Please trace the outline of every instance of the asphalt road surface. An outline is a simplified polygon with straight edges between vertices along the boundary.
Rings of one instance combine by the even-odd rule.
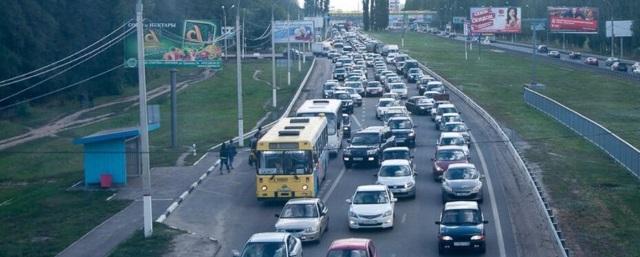
[[[358,185],[375,183],[377,169],[372,167],[356,167],[346,170],[339,156],[330,161],[328,177],[321,187],[320,196],[328,205],[330,221],[329,229],[320,242],[307,244],[303,246],[305,256],[324,256],[332,240],[351,237],[363,237],[373,239],[381,256],[386,257],[421,256],[438,256],[437,227],[434,223],[438,218],[442,208],[440,185],[432,180],[430,158],[434,155],[435,143],[439,133],[428,116],[413,116],[416,125],[417,143],[414,154],[418,175],[416,180],[417,194],[416,199],[400,200],[396,205],[396,217],[394,230],[349,231],[347,223],[348,204],[344,200],[350,198]],[[493,141],[498,138],[486,122],[467,106],[457,105],[477,142],[471,147],[472,161],[486,177],[484,192],[485,199],[481,207],[486,219],[490,222],[487,226],[487,250],[485,256],[558,256],[551,232],[544,221],[543,211],[535,202],[533,189],[529,187],[521,171],[514,170],[516,166],[503,143]],[[194,191],[165,222],[170,225],[193,233],[214,237],[223,246],[217,256],[231,256],[232,249],[241,249],[246,240],[254,233],[273,231],[276,220],[274,214],[279,213],[284,203],[257,202],[255,195],[255,170],[247,165],[247,152],[241,152],[236,160],[236,167],[231,174],[219,175],[217,170]],[[304,98],[321,98],[321,85],[331,76],[332,64],[328,59],[319,58],[306,86]],[[375,107],[378,97],[364,98],[363,106],[354,109],[352,131],[383,123],[375,118]],[[408,84],[410,95],[417,95],[417,90],[414,84]],[[464,252],[448,256],[470,256]],[[459,99],[451,99],[457,104]]]

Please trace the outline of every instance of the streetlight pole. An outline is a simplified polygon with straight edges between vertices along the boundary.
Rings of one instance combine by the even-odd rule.
[[[143,5],[142,0],[138,0],[136,6],[137,45],[139,94],[139,116],[140,150],[140,156],[142,173],[143,187],[143,213],[144,235],[146,239],[151,236],[153,232],[152,213],[152,205],[150,176],[148,128],[147,97],[146,86],[145,68],[144,45],[143,11]]]
[[[287,20],[286,27],[287,47],[287,85],[290,86],[291,84],[291,62],[290,39],[289,34],[290,30],[290,2],[287,7]]]
[[[240,33],[238,33],[240,30],[240,0],[237,0],[236,5],[236,20],[235,24],[236,40],[236,51],[237,73],[237,105],[238,117],[237,115],[238,123],[238,143],[239,147],[244,147],[243,124],[243,111],[242,78],[241,51],[241,47],[240,46],[241,42]]]
[[[610,22],[611,28],[611,57],[614,57],[614,44],[615,44],[614,40],[615,36],[614,29],[614,21],[613,10],[613,6],[611,2],[607,0],[604,0],[604,2],[608,4],[609,8],[611,23]]]
[[[272,0],[271,13],[271,36],[272,58],[272,105],[274,109],[277,108],[277,96],[276,75],[276,63],[275,50],[274,33],[275,29],[274,24],[275,23],[274,18],[274,4]]]
[[[227,58],[227,36],[225,30],[227,30],[226,14],[225,7],[226,6],[222,5],[223,17],[223,24],[224,22],[222,33],[224,36],[224,51],[225,61]]]

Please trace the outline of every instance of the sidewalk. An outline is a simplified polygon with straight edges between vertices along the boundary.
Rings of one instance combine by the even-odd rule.
[[[120,243],[125,241],[139,229],[143,228],[142,205],[141,178],[130,178],[128,186],[119,190],[113,198],[134,200],[131,204],[124,209],[97,226],[58,254],[55,256],[64,257],[85,257],[92,256],[101,257],[108,256]],[[153,206],[153,220],[157,219],[178,196],[195,181],[215,162],[213,154],[210,154],[196,166],[180,167],[168,167],[152,168],[151,175]]]

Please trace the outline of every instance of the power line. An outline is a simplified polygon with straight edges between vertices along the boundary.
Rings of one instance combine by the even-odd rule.
[[[129,20],[113,31],[83,49],[55,62],[51,63],[47,65],[23,74],[7,79],[0,81],[0,88],[12,85],[44,74],[62,67],[66,66],[69,62],[55,67],[42,72],[41,71],[59,63],[63,62],[80,54],[90,48],[96,45],[106,39],[112,36],[112,35],[120,30],[133,20]],[[38,74],[31,75],[35,73]]]
[[[27,99],[2,107],[0,107],[0,111],[19,105],[28,102],[34,101],[39,99],[56,93],[73,87],[77,86],[95,78],[102,76],[108,73],[124,66],[123,64],[119,64],[107,70],[100,73],[94,75],[88,78],[82,80],[61,88],[55,90],[44,94],[42,95]]]
[[[52,75],[45,79],[35,84],[21,90],[13,94],[2,99],[0,99],[0,103],[1,103],[20,94],[44,83],[54,78],[63,73],[64,73],[89,60],[113,46],[121,41],[132,32],[135,28],[135,26],[130,28],[126,31],[117,37],[111,40],[104,45],[91,51],[91,52],[87,53],[82,56],[75,59],[74,61],[85,57],[90,56],[71,66],[57,73]]]

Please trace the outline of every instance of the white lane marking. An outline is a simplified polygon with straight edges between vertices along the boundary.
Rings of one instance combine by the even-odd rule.
[[[401,223],[405,223],[407,218],[407,214],[405,213],[404,213],[401,218]]]
[[[497,208],[497,204],[491,180],[486,163],[484,156],[482,152],[476,143],[474,143],[473,146],[478,155],[484,172],[485,178],[489,193],[489,195],[492,205],[492,213],[495,221],[494,221],[497,237],[499,252],[499,256],[506,257],[506,253],[499,214]],[[472,142],[478,142],[471,133],[470,135]]]
[[[115,197],[117,193],[115,193],[113,194],[107,198],[106,197],[106,201],[109,201]]]
[[[357,118],[358,117],[353,116],[354,122],[359,126],[357,127],[361,129],[362,127],[362,126]]]
[[[346,170],[343,166],[338,176],[332,185],[329,189],[329,191],[323,196],[322,200],[323,202],[327,202],[328,199],[332,193],[335,189],[342,178]]]

